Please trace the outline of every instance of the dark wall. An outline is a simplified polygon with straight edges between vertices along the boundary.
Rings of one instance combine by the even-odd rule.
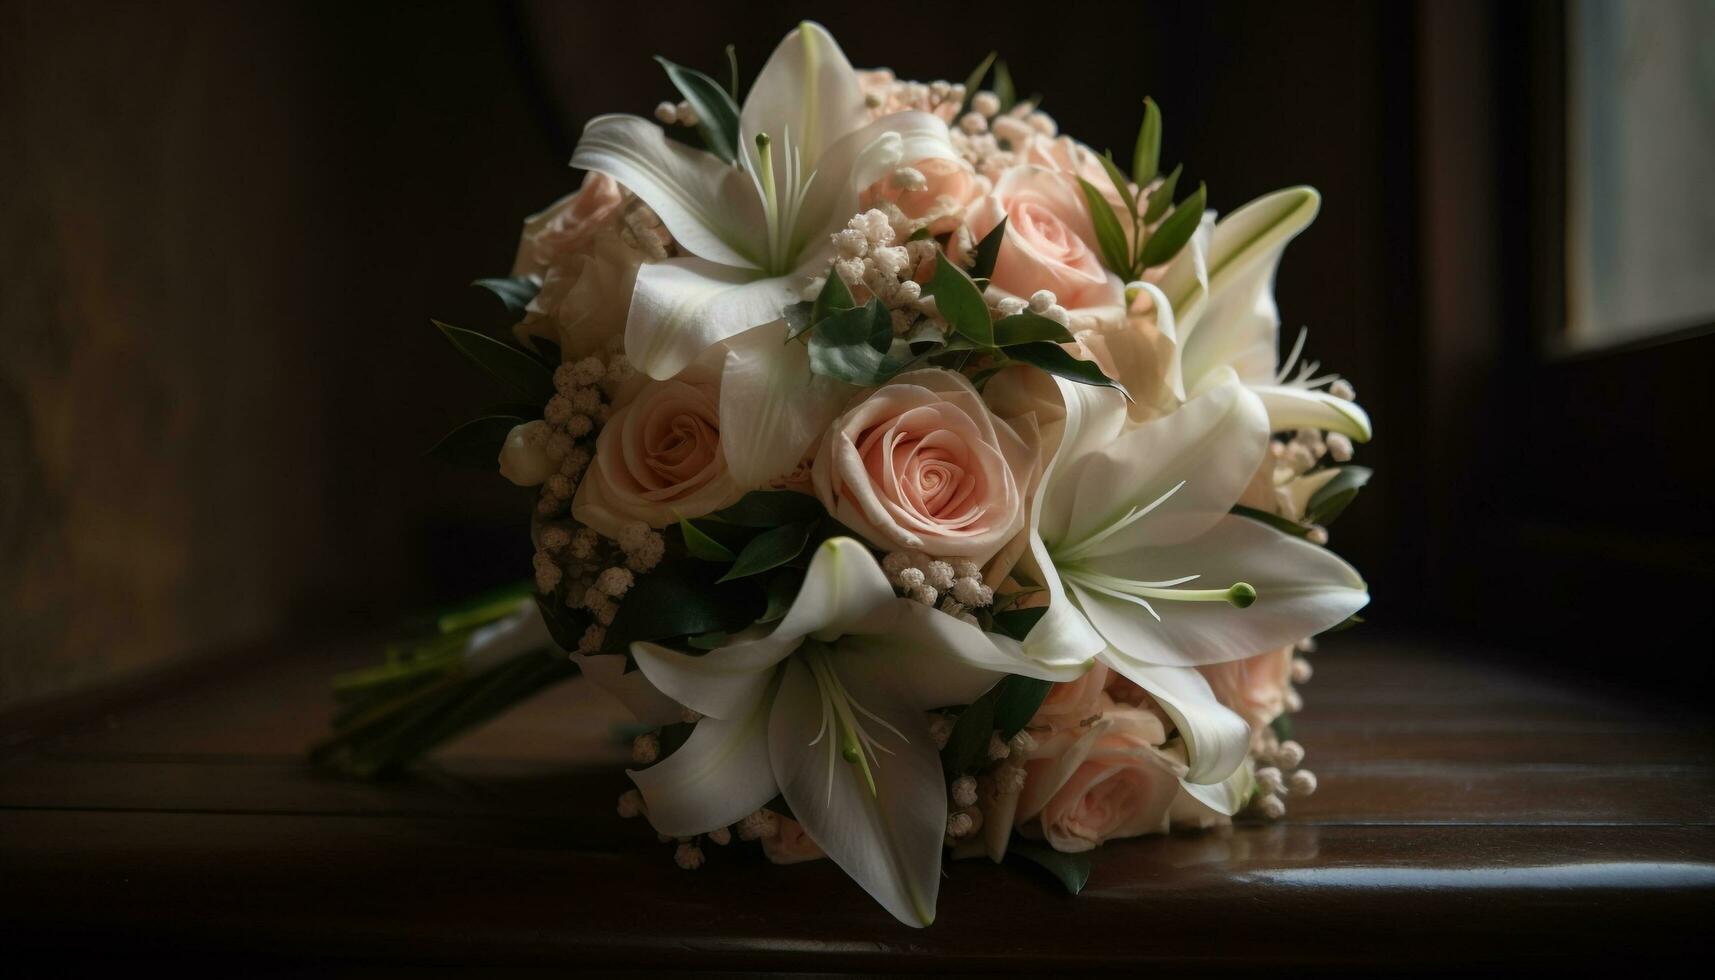
[[[441,3],[115,5],[9,2],[0,20],[1,176],[9,193],[0,239],[0,557],[0,702],[18,700],[199,652],[373,621],[527,571],[527,497],[490,474],[446,469],[420,452],[494,396],[443,347],[426,320],[493,324],[499,312],[466,283],[507,268],[520,219],[576,185],[565,164],[583,120],[604,111],[645,112],[671,93],[651,54],[718,72],[732,41],[748,81],[779,38],[807,13],[830,26],[858,66],[889,65],[908,77],[960,76],[994,48],[1067,131],[1098,147],[1129,147],[1146,93],[1165,109],[1165,150],[1224,212],[1274,188],[1308,182],[1324,192],[1322,217],[1288,250],[1277,288],[1288,331],[1310,327],[1309,353],[1353,381],[1376,423],[1377,441],[1359,451],[1378,479],[1335,529],[1333,543],[1371,579],[1374,628],[1429,628],[1512,642],[1552,658],[1590,619],[1540,614],[1590,606],[1564,595],[1554,570],[1500,563],[1491,544],[1529,538],[1534,502],[1555,490],[1549,537],[1577,523],[1578,494],[1542,475],[1571,408],[1621,422],[1617,446],[1655,420],[1694,414],[1698,405],[1672,390],[1636,411],[1611,390],[1625,382],[1599,363],[1550,387],[1506,388],[1503,372],[1532,361],[1528,322],[1542,311],[1507,292],[1542,254],[1541,207],[1513,207],[1533,173],[1506,139],[1528,129],[1533,109],[1518,93],[1521,26],[1479,3],[1189,3],[992,7],[979,22],[967,5]],[[1580,526],[1558,540],[1595,581],[1621,551],[1633,582],[1683,569],[1681,581],[1707,586],[1709,454],[1685,438],[1644,455],[1655,470],[1629,505],[1656,515],[1642,540],[1617,516],[1608,553]],[[1701,618],[1669,610],[1676,650],[1709,640],[1706,597]],[[1532,615],[1517,617],[1506,589],[1533,574]],[[1536,432],[1494,427],[1492,411],[1524,407]],[[1542,563],[1541,552],[1509,546],[1507,561]],[[1707,353],[1678,360],[1682,374],[1708,368]]]

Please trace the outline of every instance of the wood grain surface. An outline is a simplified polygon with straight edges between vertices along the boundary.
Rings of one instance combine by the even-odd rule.
[[[1707,954],[1703,919],[1715,896],[1715,734],[1708,723],[1454,659],[1423,647],[1346,639],[1319,657],[1296,728],[1322,785],[1282,822],[1116,843],[1099,850],[1087,891],[1073,899],[1032,869],[978,860],[948,864],[935,926],[919,931],[898,925],[827,862],[776,868],[745,844],[712,849],[702,871],[680,872],[645,823],[616,817],[625,752],[611,735],[622,709],[576,679],[446,749],[410,778],[380,785],[341,780],[304,767],[301,750],[324,729],[328,674],[369,656],[365,642],[289,651],[72,718],[14,717],[0,727],[0,918],[9,950],[39,964],[174,963],[196,972],[242,964],[251,971],[454,967],[839,972],[1033,973],[1155,964],[1200,973],[1271,964],[1302,968],[1439,970],[1453,966],[1590,968]]]

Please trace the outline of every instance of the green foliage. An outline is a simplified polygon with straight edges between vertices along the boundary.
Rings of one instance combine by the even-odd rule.
[[[1030,840],[1015,835],[1009,844],[1007,852],[1008,859],[1015,857],[1031,863],[1052,874],[1071,895],[1078,895],[1087,883],[1092,867],[1091,852],[1068,853],[1059,851],[1044,843]]]
[[[1326,526],[1340,516],[1371,478],[1372,470],[1363,466],[1347,465],[1339,468],[1339,472],[1312,495],[1307,505],[1306,518],[1309,522]]]
[[[853,308],[856,304],[844,281],[831,266],[823,286],[813,303],[809,319],[811,325],[817,324],[836,312]]]
[[[1162,134],[1162,121],[1159,108],[1152,98],[1146,97],[1144,101],[1145,112],[1135,144],[1133,160],[1132,178],[1140,188],[1146,186],[1158,175],[1161,138]]]
[[[1005,353],[1014,360],[1035,366],[1049,374],[1082,384],[1115,388],[1129,399],[1130,393],[1116,381],[1104,375],[1097,364],[1074,357],[1057,344],[1048,342],[1035,342],[1007,348]]]
[[[961,114],[969,109],[972,97],[977,93],[983,80],[996,60],[997,52],[991,51],[985,57],[967,77],[965,84],[965,100],[961,107]]]
[[[959,335],[982,347],[993,346],[993,325],[981,290],[969,275],[952,264],[943,253],[937,253],[936,269],[929,283],[923,287],[923,294],[934,297],[939,313]]]
[[[826,513],[817,499],[806,494],[782,490],[757,490],[748,492],[736,503],[709,516],[713,519],[744,527],[767,528],[790,523],[813,522]]]
[[[981,767],[986,763],[991,734],[999,728],[1004,738],[1009,738],[1028,723],[1051,686],[1049,682],[1013,675],[1009,675],[960,712],[941,755],[944,772],[949,779]]]
[[[1026,311],[1000,319],[994,325],[994,344],[998,347],[1005,348],[1037,342],[1071,343],[1074,339],[1066,327],[1056,321],[1032,312]]]
[[[858,386],[882,384],[900,369],[901,365],[888,355],[893,336],[891,313],[878,299],[872,298],[865,306],[841,310],[816,323],[810,335],[809,356],[812,372]]]
[[[737,556],[730,569],[719,581],[726,582],[749,577],[778,567],[798,557],[809,541],[811,526],[805,523],[791,523],[766,530],[754,537]]]
[[[681,517],[678,524],[688,554],[693,558],[713,562],[732,562],[736,556],[732,550],[699,528],[691,521]]]
[[[1206,202],[1206,186],[1200,183],[1197,190],[1187,199],[1179,203],[1170,215],[1164,219],[1144,245],[1139,260],[1141,268],[1150,268],[1167,263],[1182,249],[1199,227]]]
[[[487,415],[465,422],[446,435],[429,450],[429,454],[449,464],[492,470],[497,468],[499,454],[509,434],[514,427],[525,422],[525,418],[509,415]]]
[[[1274,513],[1253,508],[1245,505],[1235,504],[1231,509],[1231,513],[1264,523],[1284,533],[1302,538],[1307,537],[1311,530],[1309,526],[1295,522]]]
[[[472,330],[457,327],[438,321],[431,321],[456,350],[494,379],[530,404],[543,405],[554,395],[552,373],[540,360],[519,349]]]
[[[1016,640],[1022,641],[1037,624],[1048,611],[1046,606],[1027,609],[1016,609],[995,613],[992,618],[995,630]]]
[[[1149,194],[1143,221],[1148,224],[1153,224],[1161,219],[1172,205],[1178,181],[1182,173],[1183,165],[1177,165],[1155,190]]]
[[[1104,263],[1123,279],[1135,278],[1131,275],[1133,269],[1126,234],[1110,204],[1097,188],[1086,179],[1079,177],[1078,182],[1085,198]]]
[[[1003,216],[1000,222],[979,241],[974,251],[973,266],[970,273],[973,279],[986,279],[992,276],[1001,246],[1004,241],[1008,218]]]
[[[666,641],[687,636],[718,632],[734,633],[751,624],[764,609],[760,592],[741,583],[721,583],[716,566],[700,562],[666,562],[650,573],[639,577],[620,605],[612,623],[607,628],[602,650],[611,653],[625,653],[634,641]]]
[[[1041,705],[1052,686],[1050,681],[1014,675],[1010,675],[994,688],[996,699],[993,716],[994,726],[1000,732],[1002,739],[1011,739],[1017,732],[1025,727]]]
[[[707,149],[728,163],[734,162],[738,156],[739,111],[735,96],[705,74],[673,63],[664,58],[656,57],[672,82],[698,117],[697,129]],[[734,89],[736,89],[736,62],[731,61],[734,52],[728,47],[729,63],[734,65]]]
[[[993,90],[998,97],[1001,111],[1005,112],[1011,109],[1017,102],[1015,86],[1009,69],[1005,60],[997,60],[994,66],[994,86]]]

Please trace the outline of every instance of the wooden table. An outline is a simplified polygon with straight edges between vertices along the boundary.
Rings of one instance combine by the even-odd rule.
[[[316,974],[381,967],[568,967],[666,970],[1023,972],[1154,964],[1213,973],[1257,965],[1428,970],[1466,964],[1586,968],[1709,955],[1708,914],[1715,911],[1715,732],[1707,722],[1360,635],[1327,644],[1296,727],[1322,788],[1277,824],[1118,843],[1101,850],[1083,896],[1068,897],[1045,876],[975,860],[948,865],[936,926],[916,931],[898,925],[828,863],[775,868],[747,847],[711,848],[703,870],[683,873],[644,823],[615,816],[624,754],[609,734],[621,711],[581,679],[564,685],[440,753],[431,769],[387,785],[343,781],[306,768],[301,751],[325,729],[328,675],[370,656],[364,644],[334,644],[227,666],[81,718],[16,715],[0,728],[0,918],[7,959],[93,967],[179,964],[198,972],[245,964],[245,974],[317,960]]]

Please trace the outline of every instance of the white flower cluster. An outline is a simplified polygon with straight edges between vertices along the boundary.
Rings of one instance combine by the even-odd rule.
[[[893,71],[884,68],[860,73],[859,78],[864,94],[865,104],[873,120],[899,112],[912,111],[928,112],[950,122],[964,101],[967,92],[964,84],[945,81],[923,82],[898,79]]]
[[[837,253],[832,267],[858,300],[876,297],[892,311],[894,334],[905,335],[925,316],[935,315],[932,300],[923,299],[920,284],[913,276],[927,263],[932,263],[939,246],[930,238],[908,239],[918,222],[908,219],[891,203],[853,216],[842,229],[830,236]],[[812,300],[823,288],[825,277],[812,280],[802,294]]]
[[[979,622],[970,610],[993,605],[994,590],[983,582],[982,568],[967,559],[937,559],[921,552],[901,552],[888,553],[883,559],[882,568],[889,581],[902,596],[943,611],[965,622],[975,625]]]
[[[1003,113],[998,96],[986,89],[974,95],[969,111],[959,118],[950,135],[953,149],[981,175],[992,180],[1009,168],[1023,161],[1018,154],[1036,137],[1053,138],[1058,132],[1057,123],[1028,100],[1018,102]]]

